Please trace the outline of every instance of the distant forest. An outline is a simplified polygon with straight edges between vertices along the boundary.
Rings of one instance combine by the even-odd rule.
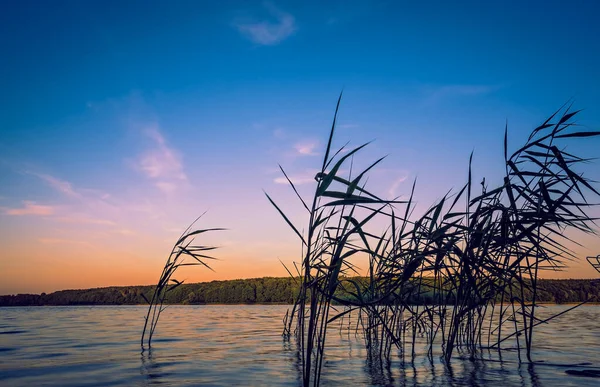
[[[266,277],[264,278],[206,282],[181,285],[169,292],[167,298],[167,304],[234,304],[273,303],[292,304],[298,288],[293,278],[280,278]],[[0,306],[32,306],[55,305],[127,305],[146,304],[144,297],[150,300],[154,286],[127,286],[123,287],[110,287],[79,290],[67,290],[59,291],[48,294],[21,294],[0,296]],[[540,279],[538,283],[537,301],[543,303],[574,303],[586,300],[593,302],[600,302],[600,280],[552,280]],[[408,301],[414,304],[432,302],[426,293],[418,299]]]

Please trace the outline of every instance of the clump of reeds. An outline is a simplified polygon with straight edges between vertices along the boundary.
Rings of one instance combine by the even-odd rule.
[[[345,146],[333,153],[332,142],[341,95],[340,95],[320,173],[316,174],[317,186],[310,207],[299,194],[292,181],[288,178],[289,183],[309,215],[309,222],[306,236],[302,235],[278,206],[267,196],[302,242],[304,250],[300,276],[300,291],[291,314],[287,320],[286,334],[290,332],[294,321],[297,325],[295,330],[299,341],[304,384],[309,386],[311,379],[315,385],[319,383],[327,326],[329,322],[330,306],[332,299],[343,303],[366,305],[374,300],[363,299],[359,286],[350,279],[344,279],[347,273],[355,270],[349,258],[359,254],[372,254],[366,240],[372,236],[364,230],[367,224],[386,207],[395,202],[382,199],[364,189],[364,183],[367,172],[383,159],[377,160],[367,168],[353,176],[351,162],[354,155],[368,144],[363,145],[344,153]],[[343,282],[359,292],[348,291],[358,301],[338,300],[334,294]],[[350,171],[349,176],[341,176],[340,171],[348,167]]]
[[[185,282],[172,278],[178,268],[184,266],[193,266],[200,265],[212,270],[205,260],[212,260],[217,259],[206,254],[217,247],[203,245],[193,244],[196,236],[207,232],[225,230],[221,228],[199,229],[192,229],[193,225],[200,219],[201,215],[187,228],[177,240],[172,249],[168,257],[152,296],[150,300],[142,295],[149,305],[141,337],[141,346],[143,351],[147,332],[147,344],[150,349],[151,342],[161,314],[167,306],[164,303],[169,292],[183,284]],[[185,258],[192,258],[191,261]]]
[[[306,235],[300,233],[280,208],[268,197],[304,245],[300,274],[300,291],[292,311],[286,319],[285,335],[295,333],[298,340],[305,386],[319,384],[328,324],[352,312],[357,312],[371,357],[389,361],[392,346],[414,357],[416,336],[424,334],[432,356],[434,342],[440,343],[444,358],[449,362],[456,347],[471,352],[483,348],[498,348],[508,338],[516,337],[519,352],[523,348],[530,360],[534,327],[542,322],[535,318],[538,276],[541,270],[560,270],[566,260],[577,258],[564,244],[570,240],[565,233],[569,228],[591,233],[588,196],[599,193],[588,179],[574,170],[575,165],[589,161],[564,151],[557,143],[568,139],[598,136],[600,132],[572,131],[575,112],[565,109],[557,112],[533,131],[525,145],[509,156],[505,128],[504,145],[505,176],[501,185],[491,189],[482,181],[480,194],[474,194],[470,156],[467,183],[456,193],[447,193],[423,215],[415,219],[412,215],[414,207],[412,192],[407,201],[384,200],[365,189],[366,174],[383,159],[378,160],[353,177],[352,159],[366,144],[343,154],[344,146],[332,155],[332,142],[340,101],[339,99],[320,172],[316,176],[317,186],[310,205],[301,197],[290,179],[287,180],[307,212],[309,219]],[[357,272],[351,260],[358,255],[367,255],[369,264],[367,278],[363,280],[349,278],[348,274]],[[384,220],[390,226],[383,232],[378,233],[367,230],[374,219]],[[332,301],[345,306],[341,313],[331,309]],[[343,169],[350,170],[348,176],[340,176]]]

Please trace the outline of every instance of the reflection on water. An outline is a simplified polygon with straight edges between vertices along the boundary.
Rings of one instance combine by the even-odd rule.
[[[280,335],[286,306],[171,306],[161,317],[152,350],[140,353],[139,341],[145,308],[128,306],[102,307],[58,307],[0,308],[0,386],[101,386],[258,385],[299,386],[301,381],[299,359],[294,340],[285,341]],[[450,365],[441,362],[439,354],[427,358],[425,345],[416,348],[416,358],[397,352],[391,361],[381,361],[379,357],[370,355],[362,338],[346,330],[331,329],[328,334],[322,377],[322,385],[423,386],[600,386],[600,379],[569,375],[566,370],[600,369],[600,306],[584,306],[560,317],[552,323],[539,326],[534,338],[536,364],[519,363],[516,351],[487,351],[474,356],[457,352]],[[540,310],[539,317],[549,316],[565,309],[559,305]]]

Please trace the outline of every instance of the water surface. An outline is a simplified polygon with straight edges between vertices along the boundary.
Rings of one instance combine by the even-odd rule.
[[[282,318],[288,307],[279,305],[212,305],[208,306],[170,306],[162,315],[151,351],[140,353],[139,339],[146,308],[141,306],[37,307],[0,308],[0,386],[186,386],[199,385],[214,386],[249,385],[300,386],[297,354],[294,343],[281,338]],[[477,360],[457,354],[449,367],[445,367],[436,355],[432,361],[418,353],[415,362],[396,356],[390,365],[368,362],[363,338],[331,328],[328,334],[322,385],[332,386],[343,385],[450,386],[600,386],[600,379],[566,375],[566,369],[600,369],[600,306],[583,306],[537,328],[534,338],[536,364],[519,363],[515,351],[483,353]],[[538,312],[541,319],[566,309],[562,306],[548,306]]]

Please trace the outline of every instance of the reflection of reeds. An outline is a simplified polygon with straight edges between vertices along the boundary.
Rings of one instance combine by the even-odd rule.
[[[201,265],[212,270],[204,260],[216,258],[205,254],[206,252],[216,249],[216,247],[192,244],[197,235],[212,231],[224,230],[222,228],[200,229],[192,230],[192,227],[200,217],[183,232],[174,245],[164,267],[151,299],[149,300],[144,297],[149,305],[141,337],[141,345],[143,351],[146,334],[148,330],[147,340],[147,344],[150,349],[153,335],[159,320],[160,315],[165,308],[164,302],[168,292],[176,288],[184,283],[184,281],[179,281],[171,277],[179,267]],[[186,257],[191,257],[194,261],[186,261]]]
[[[558,148],[557,143],[567,139],[598,136],[600,132],[572,132],[574,112],[565,109],[557,112],[532,132],[526,144],[509,157],[505,130],[504,149],[506,170],[502,185],[491,189],[482,181],[480,194],[474,194],[470,159],[467,182],[457,193],[447,193],[423,215],[415,219],[411,216],[414,208],[413,195],[406,201],[383,200],[365,189],[366,173],[382,160],[378,160],[361,172],[352,177],[352,157],[367,144],[345,153],[341,149],[330,157],[339,100],[312,202],[310,208],[288,178],[289,183],[310,217],[306,235],[301,234],[280,208],[266,195],[303,243],[299,294],[291,313],[286,318],[285,334],[296,333],[302,362],[304,385],[318,385],[328,324],[356,310],[369,350],[369,357],[389,360],[392,347],[414,355],[417,334],[425,335],[432,356],[434,343],[440,343],[444,358],[449,362],[456,347],[471,352],[484,347],[499,347],[506,338],[516,336],[519,352],[522,347],[530,360],[534,327],[540,322],[535,318],[538,276],[541,269],[559,270],[565,261],[576,257],[564,244],[570,240],[564,233],[569,228],[591,233],[587,196],[598,193],[589,180],[573,170],[575,166],[588,161]],[[351,258],[364,254],[369,260],[367,280],[352,279],[347,275],[355,271]],[[376,218],[390,225],[382,234],[367,230]],[[330,307],[333,301],[346,307],[338,313]],[[344,169],[351,171],[348,177],[339,176]]]

